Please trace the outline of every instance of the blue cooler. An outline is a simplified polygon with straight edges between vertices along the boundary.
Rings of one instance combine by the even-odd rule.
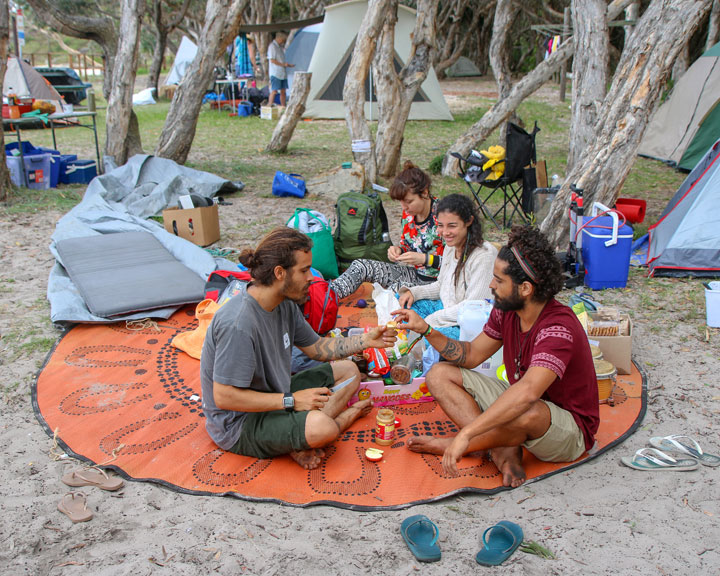
[[[69,184],[88,184],[93,178],[97,176],[97,169],[95,161],[91,160],[79,160],[75,160],[67,161],[64,165],[64,172],[61,171],[60,179],[62,183]]]
[[[246,117],[252,115],[253,108],[253,104],[247,101],[243,101],[238,104],[237,115],[240,117]]]
[[[622,288],[626,286],[627,282],[633,237],[633,229],[628,225],[619,226],[612,216],[601,216],[591,221],[586,215],[586,223],[582,229],[582,255],[585,268],[585,285],[594,290],[610,288]],[[612,243],[614,230],[618,230],[616,242]]]
[[[34,154],[38,153],[38,149],[33,146],[29,141],[21,141],[21,148],[23,156],[28,155]],[[19,147],[17,142],[10,142],[5,145],[5,149],[6,155],[11,156],[20,156]]]

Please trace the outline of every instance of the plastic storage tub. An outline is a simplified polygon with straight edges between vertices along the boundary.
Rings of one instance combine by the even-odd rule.
[[[10,172],[11,180],[16,186],[27,187],[33,189],[47,189],[50,187],[51,169],[51,154],[34,154],[23,157],[24,162],[25,180],[23,177],[23,172],[21,166],[21,160],[20,156],[7,156],[6,161]]]
[[[54,188],[58,186],[60,175],[61,159],[61,155],[59,151],[48,148],[40,147],[36,149],[41,153],[46,153],[51,155],[50,162],[51,162],[50,175],[50,187]]]
[[[617,228],[617,241],[613,244],[605,245],[612,240],[614,220],[611,216],[601,216],[589,222],[588,217],[585,217],[586,224],[582,229],[582,253],[585,269],[585,285],[594,290],[609,288],[621,288],[626,287],[633,239],[633,230],[628,224]]]

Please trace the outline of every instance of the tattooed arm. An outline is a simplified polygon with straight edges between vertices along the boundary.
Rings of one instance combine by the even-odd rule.
[[[458,366],[466,368],[474,368],[492,356],[502,345],[502,341],[495,340],[482,333],[471,342],[451,340],[438,331],[433,329],[426,337],[428,341],[440,354],[445,360]],[[420,334],[425,334],[430,326],[412,310],[403,309],[392,312],[399,322],[398,326],[404,328],[406,327]]]
[[[328,361],[346,358],[367,348],[384,348],[392,346],[396,339],[396,332],[393,330],[389,330],[384,326],[379,326],[369,332],[359,335],[346,338],[339,337],[331,338],[327,337],[318,339],[314,344],[309,346],[300,348],[307,356],[315,360],[322,361]]]

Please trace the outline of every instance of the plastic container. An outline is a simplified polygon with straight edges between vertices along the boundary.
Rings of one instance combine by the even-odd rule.
[[[23,155],[29,155],[38,153],[39,149],[35,147],[28,141],[22,141],[20,147],[17,142],[10,142],[5,145],[5,149],[6,155],[11,156],[19,156],[19,149],[21,149]]]
[[[615,205],[615,209],[623,214],[627,222],[632,223],[639,223],[643,221],[645,217],[646,207],[646,201],[641,199],[625,198],[618,198]]]
[[[26,187],[33,189],[47,189],[50,187],[51,169],[51,154],[35,154],[23,156],[24,164],[24,178],[21,163],[21,158],[18,156],[7,156],[6,159],[12,182],[17,186]]]
[[[64,173],[61,172],[60,178],[61,182],[66,184],[73,183],[87,184],[95,177],[97,176],[97,169],[95,161],[91,160],[73,160],[64,164],[65,168]]]
[[[707,324],[709,327],[720,328],[720,282],[709,282],[710,289],[705,289]]]
[[[625,287],[627,283],[633,236],[633,229],[627,225],[619,226],[616,218],[609,216],[601,216],[589,222],[590,218],[586,216],[584,226],[582,230],[582,253],[585,269],[585,285],[594,290]],[[613,238],[615,230],[618,234]]]
[[[51,155],[50,186],[52,188],[56,188],[60,180],[61,155],[59,151],[48,148],[40,147],[36,149],[42,153],[46,153]]]
[[[382,445],[389,445],[393,443],[395,438],[395,419],[394,412],[388,408],[379,408],[376,419],[376,424],[375,443]]]
[[[243,101],[238,104],[237,115],[240,117],[246,117],[252,115],[253,107],[252,103]]]

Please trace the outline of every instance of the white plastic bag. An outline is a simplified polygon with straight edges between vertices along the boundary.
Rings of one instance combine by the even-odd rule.
[[[398,300],[393,291],[382,287],[379,283],[374,283],[372,297],[375,303],[375,308],[378,319],[378,325],[384,325],[393,320],[390,312],[400,309],[401,307]]]
[[[462,302],[458,311],[458,323],[460,327],[460,340],[465,341],[471,341],[481,333],[488,320],[493,307],[492,301],[487,300],[470,300]],[[493,356],[472,370],[493,377],[497,377],[497,369],[503,364],[503,358],[502,347]]]

